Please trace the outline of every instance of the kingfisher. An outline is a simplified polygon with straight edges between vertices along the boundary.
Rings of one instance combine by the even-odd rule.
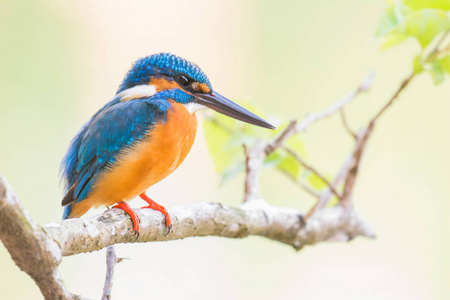
[[[123,209],[132,219],[134,233],[139,233],[139,218],[126,202],[138,196],[149,205],[144,207],[159,211],[164,215],[168,233],[171,229],[171,218],[165,207],[153,201],[146,193],[147,189],[173,172],[185,159],[193,144],[197,129],[196,111],[209,108],[238,120],[269,129],[276,129],[271,124],[213,90],[212,86],[207,76],[197,65],[170,53],[160,53],[138,59],[132,66],[121,83],[114,97],[108,102],[85,123],[73,139],[61,165],[61,177],[65,186],[65,194],[61,203],[64,208],[63,219],[82,217],[91,207],[105,206]]]

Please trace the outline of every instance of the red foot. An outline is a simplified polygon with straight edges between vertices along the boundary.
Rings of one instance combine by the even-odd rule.
[[[138,216],[126,202],[122,201],[120,202],[119,202],[112,208],[118,208],[124,210],[131,218],[133,225],[133,231],[139,235],[140,227],[140,220]]]
[[[150,208],[157,211],[161,212],[165,217],[165,221],[167,228],[168,226],[168,230],[167,234],[170,233],[172,226],[172,224],[170,216],[167,211],[165,207],[162,206],[155,202],[144,193],[146,192],[139,194],[139,196],[150,205],[141,208]]]

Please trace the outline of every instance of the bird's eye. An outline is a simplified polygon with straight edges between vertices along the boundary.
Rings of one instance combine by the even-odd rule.
[[[178,81],[182,86],[187,87],[190,83],[191,82],[190,78],[187,77],[183,75],[181,75],[178,77]]]

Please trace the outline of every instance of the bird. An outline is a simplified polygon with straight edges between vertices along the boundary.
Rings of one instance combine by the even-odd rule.
[[[206,74],[195,64],[185,59],[170,53],[158,53],[136,60],[125,76],[114,97],[93,115],[81,128],[71,142],[61,164],[61,178],[64,183],[65,194],[60,204],[64,207],[63,219],[80,217],[93,207],[105,206],[123,209],[131,218],[134,232],[139,234],[140,222],[136,213],[126,202],[138,196],[149,205],[144,207],[161,212],[165,218],[165,223],[170,233],[172,225],[171,218],[165,207],[153,201],[146,193],[147,189],[173,172],[183,161],[193,145],[197,129],[196,112],[203,109],[211,109],[235,119],[268,129],[276,129],[273,125],[223,96],[214,90]]]

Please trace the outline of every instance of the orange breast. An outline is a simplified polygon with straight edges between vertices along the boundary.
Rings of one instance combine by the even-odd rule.
[[[84,214],[92,207],[103,205],[109,206],[121,201],[127,201],[135,197],[173,172],[183,161],[192,147],[195,138],[197,127],[197,120],[194,114],[190,114],[183,104],[172,101],[172,109],[168,112],[167,121],[156,125],[143,141],[136,144],[131,148],[123,153],[109,171],[103,173],[87,198],[74,206],[70,217],[78,217]]]

